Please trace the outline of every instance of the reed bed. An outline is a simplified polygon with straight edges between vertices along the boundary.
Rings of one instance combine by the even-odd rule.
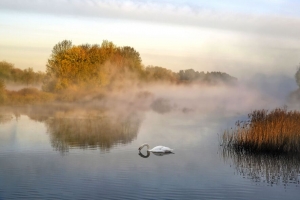
[[[222,137],[222,145],[228,147],[233,148],[237,150],[243,150],[252,152],[275,153],[300,153],[300,111],[289,111],[285,108],[277,108],[271,111],[261,109],[263,110],[256,110],[248,114],[248,121],[237,121],[235,129],[227,130],[225,131]]]

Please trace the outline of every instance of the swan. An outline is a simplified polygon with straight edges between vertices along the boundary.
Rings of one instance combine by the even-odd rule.
[[[146,146],[147,147],[147,151],[155,153],[173,153],[173,149],[168,148],[170,147],[161,146],[157,146],[151,149],[148,148],[150,148],[148,144],[146,143],[142,145],[138,148],[139,150],[139,151],[144,147]]]

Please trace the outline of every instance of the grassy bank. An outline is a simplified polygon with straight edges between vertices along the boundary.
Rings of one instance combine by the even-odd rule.
[[[55,97],[53,94],[41,91],[35,88],[24,88],[18,91],[5,91],[6,93],[6,100],[2,103],[5,105],[9,105],[14,106],[19,105],[38,104],[52,102],[54,101]]]
[[[247,115],[249,120],[245,121],[236,121],[236,127],[230,130],[225,131],[222,137],[223,146],[233,148],[237,150],[243,150],[252,152],[273,153],[300,153],[300,111],[289,111],[285,108],[278,108],[272,111],[262,110],[256,110]]]

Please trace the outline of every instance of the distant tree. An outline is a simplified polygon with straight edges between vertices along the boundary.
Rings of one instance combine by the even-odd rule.
[[[3,80],[10,80],[12,76],[11,73],[12,69],[13,71],[14,65],[5,61],[1,61],[0,64],[0,78]]]
[[[7,98],[5,84],[4,82],[1,78],[0,80],[0,104],[3,104],[6,100]]]
[[[33,84],[35,76],[35,74],[33,70],[33,68],[27,68],[26,70],[25,68],[23,75],[23,79],[27,86],[30,84]]]
[[[176,82],[178,79],[176,73],[172,72],[172,71],[162,67],[154,66],[149,66],[145,68],[147,79],[147,80],[154,81],[161,81]]]
[[[0,79],[1,79],[6,83],[25,84],[29,85],[30,84],[41,84],[45,76],[45,73],[41,72],[35,73],[32,68],[28,68],[24,70],[18,69],[20,68],[15,68],[14,65],[5,61],[1,61],[3,62],[0,62]]]
[[[188,83],[195,82],[202,84],[214,85],[222,83],[223,84],[233,84],[235,83],[237,79],[225,73],[221,72],[206,72],[208,73],[200,72],[196,71],[192,69],[188,69],[186,70],[180,70],[178,73],[179,79],[180,81]]]
[[[200,75],[200,73],[199,72],[194,70],[195,69],[189,69],[185,70],[180,70],[178,74],[179,75],[179,79],[182,81],[186,81],[189,82],[193,81],[197,79],[199,79]]]
[[[295,75],[296,82],[299,87],[300,87],[300,63],[297,71]]]
[[[237,78],[231,76],[225,73],[221,72],[207,72],[203,81],[208,84],[212,85],[223,84],[231,85],[236,83],[237,79]]]
[[[44,72],[38,71],[39,72],[35,73],[34,83],[37,84],[38,84],[42,83],[46,75]]]
[[[13,68],[11,71],[12,81],[16,83],[19,82],[23,83],[23,77],[24,71],[18,68]]]

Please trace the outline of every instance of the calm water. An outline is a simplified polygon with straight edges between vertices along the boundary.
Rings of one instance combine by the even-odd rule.
[[[105,116],[94,114],[82,117],[78,114],[74,115],[41,113],[37,114],[32,111],[2,113],[0,127],[0,199],[296,199],[300,196],[299,180],[300,159],[280,157],[276,158],[248,155],[239,155],[232,152],[223,152],[219,145],[218,135],[231,126],[241,116],[232,116],[174,112],[161,114],[151,111],[142,114],[134,114],[123,116]],[[151,146],[162,145],[167,146],[175,149],[175,154],[161,156],[147,153],[144,148],[140,156],[137,147],[146,142]]]

